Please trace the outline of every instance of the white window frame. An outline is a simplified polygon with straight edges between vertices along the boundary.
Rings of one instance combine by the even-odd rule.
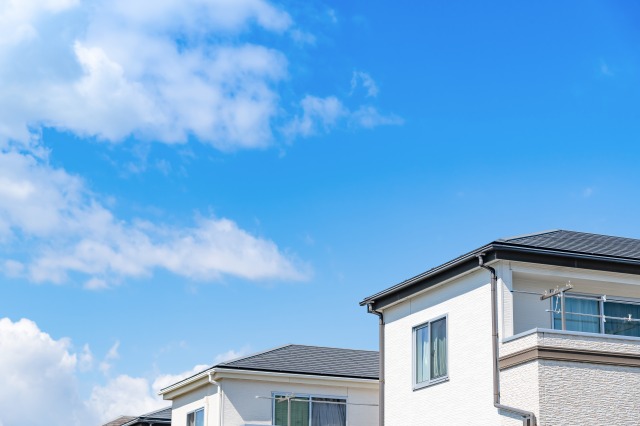
[[[204,421],[204,407],[202,407],[195,410],[193,410],[187,413],[187,415],[186,422],[187,426],[191,426],[189,424],[189,415],[193,414],[194,415],[194,419],[195,421],[195,416],[197,412],[202,411],[203,413],[203,423]],[[203,426],[208,426],[205,424],[203,424]]]
[[[417,390],[437,384],[448,381],[449,379],[450,366],[449,361],[449,327],[448,314],[443,314],[421,323],[413,327],[412,332],[412,384],[413,390]],[[435,379],[431,379],[421,382],[417,382],[417,335],[416,331],[428,325],[428,334],[429,338],[428,347],[431,348],[431,324],[442,319],[445,319],[446,339],[446,362],[447,370],[446,375]],[[429,375],[431,370],[431,355],[429,352]]]
[[[277,402],[277,398],[280,397],[293,396],[292,400],[298,398],[309,398],[309,426],[311,426],[312,416],[312,406],[313,398],[317,398],[338,399],[344,401],[345,409],[345,421],[348,425],[348,400],[347,396],[324,395],[320,394],[304,394],[287,391],[272,391],[272,416],[271,425],[275,425],[275,405]]]

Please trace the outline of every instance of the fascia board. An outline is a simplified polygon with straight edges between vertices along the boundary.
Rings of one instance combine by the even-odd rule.
[[[227,369],[221,368],[216,370],[216,380],[232,379],[251,380],[267,381],[287,383],[310,384],[317,384],[321,385],[334,384],[341,386],[364,387],[378,387],[378,379],[370,379],[343,377],[302,374],[279,372],[272,372],[253,370]]]
[[[178,396],[209,384],[208,378],[210,372],[215,380],[215,370],[210,369],[195,375],[187,379],[160,390],[157,394],[162,396],[164,400],[171,400]]]

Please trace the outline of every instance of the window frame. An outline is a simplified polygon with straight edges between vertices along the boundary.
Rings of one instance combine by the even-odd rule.
[[[345,409],[345,422],[347,425],[348,413],[348,400],[347,396],[326,395],[320,394],[298,393],[294,392],[278,391],[271,391],[272,399],[272,406],[271,425],[274,426],[275,424],[275,417],[276,413],[275,410],[275,406],[278,397],[285,397],[291,395],[293,396],[293,399],[300,398],[309,398],[309,426],[311,426],[312,417],[313,409],[313,398],[317,398],[338,399],[344,401]]]
[[[194,421],[195,419],[196,413],[202,411],[203,415],[203,426],[207,426],[204,423],[205,418],[204,417],[204,407],[200,407],[200,408],[187,412],[186,421],[186,425],[189,426],[189,417],[190,415],[194,415]]]
[[[413,327],[412,332],[412,387],[414,391],[448,381],[450,372],[449,355],[449,327],[448,312],[442,315],[434,317]],[[432,324],[443,319],[445,320],[446,340],[446,373],[444,376],[433,379],[431,377],[427,380],[422,382],[417,382],[417,330],[428,326],[428,347],[431,348],[431,336]],[[431,365],[432,361],[430,348],[429,353],[429,376],[431,376]]]

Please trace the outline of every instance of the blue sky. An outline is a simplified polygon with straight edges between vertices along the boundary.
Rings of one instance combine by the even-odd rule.
[[[121,414],[139,414],[161,405],[154,392],[188,373],[226,358],[289,343],[377,349],[377,320],[357,304],[362,298],[499,237],[558,228],[640,238],[637,216],[639,206],[640,66],[640,6],[627,1],[507,2],[270,2],[266,0],[162,0],[151,10],[141,1],[33,0],[0,4],[0,271],[1,275],[0,372],[17,391],[0,393],[0,425],[39,424],[24,410],[35,389],[53,424],[95,424]]]

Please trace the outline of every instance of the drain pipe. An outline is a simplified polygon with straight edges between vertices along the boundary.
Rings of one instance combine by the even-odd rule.
[[[536,426],[536,418],[534,413],[529,411],[524,410],[504,405],[500,403],[500,386],[498,344],[498,328],[497,305],[497,275],[495,269],[484,264],[484,253],[477,255],[479,262],[479,266],[487,270],[491,273],[491,305],[492,327],[492,344],[493,366],[493,395],[494,405],[497,409],[513,413],[523,417],[523,426]]]
[[[367,304],[367,311],[378,316],[379,318],[379,426],[384,426],[384,392],[385,388],[384,371],[385,352],[384,351],[385,343],[384,345],[385,334],[383,314],[373,309],[372,303]]]
[[[219,412],[219,417],[218,424],[219,426],[223,426],[223,406],[222,408],[223,400],[221,384],[218,382],[212,379],[212,373],[210,370],[208,373],[208,381],[209,383],[217,386],[218,390],[219,400],[219,404],[218,408]],[[207,415],[208,417],[208,412]]]

